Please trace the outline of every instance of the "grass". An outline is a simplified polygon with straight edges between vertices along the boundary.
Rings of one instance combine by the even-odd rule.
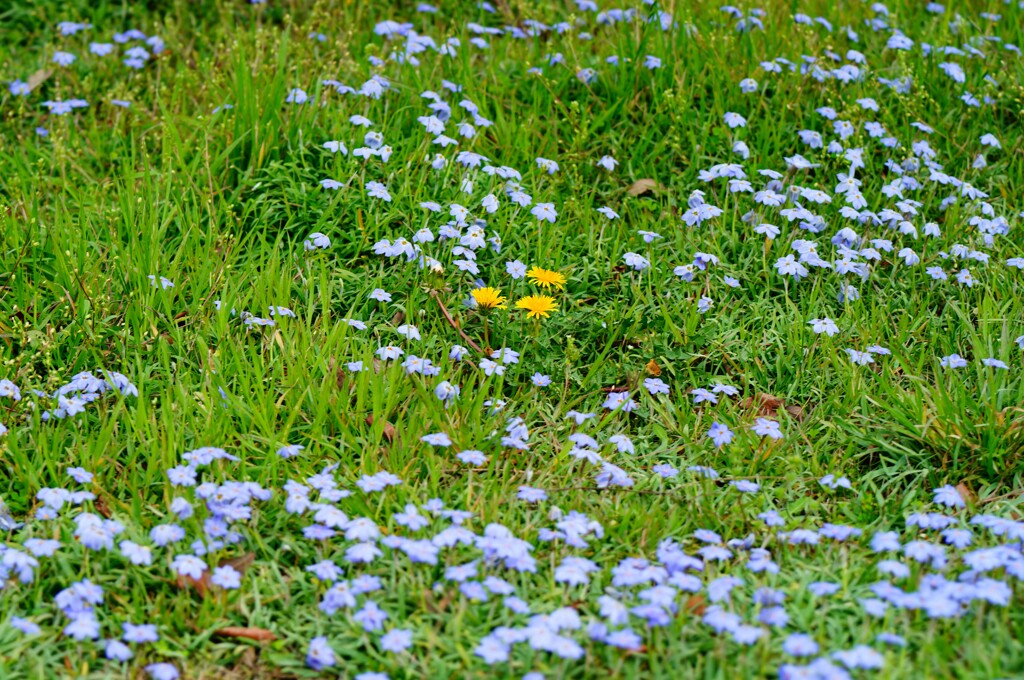
[[[1021,271],[1004,263],[1023,254],[1017,199],[1023,176],[1021,60],[984,35],[1024,42],[1019,8],[974,2],[935,16],[918,3],[889,2],[889,24],[916,41],[911,52],[885,48],[893,30],[871,30],[869,4],[765,3],[764,31],[738,32],[730,15],[699,3],[673,3],[674,29],[640,21],[604,24],[567,2],[500,2],[495,16],[466,3],[441,3],[438,14],[417,14],[412,4],[271,2],[267,6],[212,2],[41,2],[0,9],[0,77],[32,83],[29,96],[0,95],[0,374],[20,387],[22,400],[0,399],[0,495],[25,527],[4,537],[12,549],[35,537],[62,541],[25,584],[11,578],[0,592],[4,619],[27,617],[43,629],[29,637],[0,622],[0,675],[7,677],[136,677],[148,663],[171,662],[187,677],[321,677],[383,670],[393,678],[519,676],[534,669],[550,677],[762,677],[795,660],[781,650],[786,634],[807,631],[821,644],[820,656],[867,643],[885,656],[877,677],[991,678],[1024,676],[1018,583],[1008,607],[976,601],[959,617],[937,618],[896,606],[874,619],[858,604],[882,578],[868,539],[884,529],[937,543],[940,535],[906,526],[909,513],[934,509],[932,488],[959,484],[970,508],[948,512],[960,522],[980,512],[1019,519],[1024,391],[1016,337],[1022,333]],[[337,503],[351,517],[369,517],[387,535],[412,535],[392,515],[434,497],[474,515],[465,526],[477,534],[497,522],[534,545],[535,574],[481,564],[481,574],[505,577],[536,614],[571,605],[586,625],[600,619],[598,597],[612,591],[632,607],[638,588],[612,587],[612,568],[627,556],[655,560],[659,542],[672,537],[693,555],[699,527],[771,549],[779,574],[752,573],[741,555],[707,566],[702,581],[741,575],[729,608],[756,625],[752,593],[763,585],[784,591],[790,623],[748,647],[702,623],[710,595],[681,593],[668,626],[651,628],[632,617],[644,647],[627,652],[567,631],[587,652],[575,660],[516,644],[508,662],[488,666],[473,650],[495,627],[526,625],[496,597],[476,603],[445,578],[445,568],[481,557],[476,546],[443,550],[437,565],[415,564],[392,548],[366,566],[345,563],[349,541],[304,539],[311,516],[285,512],[283,486],[329,466],[350,495]],[[195,588],[179,581],[170,565],[204,532],[201,501],[180,545],[154,549],[152,566],[133,566],[116,550],[91,551],[73,536],[81,512],[117,519],[125,539],[149,545],[152,527],[176,521],[169,504],[194,490],[169,485],[167,471],[200,446],[221,447],[239,458],[202,469],[200,481],[251,481],[275,492],[233,527],[241,539],[204,556],[211,568],[227,558],[245,563],[241,589]],[[835,187],[850,161],[800,143],[800,129],[834,136],[821,107],[832,106],[859,131],[844,145],[864,147],[861,191],[874,211],[896,205],[881,189],[897,177],[883,162],[915,157],[914,142],[925,138],[945,172],[982,190],[1010,230],[987,245],[976,227],[983,200],[938,206],[952,190],[918,172],[916,238],[843,220]],[[768,241],[742,219],[754,201],[698,174],[717,163],[742,163],[755,191],[796,152],[822,165],[811,171],[788,171],[784,182],[827,191],[831,205],[806,204],[829,224],[815,236],[763,206],[756,220],[777,223],[783,234]],[[373,254],[374,243],[441,227],[448,218],[421,210],[422,201],[465,205],[501,239],[501,251],[479,250],[477,277],[458,270],[449,242],[424,244],[443,274]],[[357,608],[328,617],[316,607],[328,587],[304,569],[323,559],[383,581],[371,598],[389,615],[384,627],[413,630],[413,648],[391,654],[352,618]],[[69,619],[54,603],[56,593],[85,577],[105,589],[96,613],[103,639],[120,636],[122,621],[156,623],[161,637],[123,664],[104,659],[102,645],[61,634]],[[895,243],[864,279],[818,268],[797,282],[773,267],[796,239],[813,239],[825,260],[839,259],[831,238],[843,225]],[[514,300],[537,289],[504,273],[506,260],[565,273],[556,313],[535,323],[512,308],[483,315],[462,305],[479,277]],[[139,396],[108,392],[71,418],[42,420],[54,391],[85,370],[123,372]],[[762,70],[761,61],[850,50],[866,55],[865,79],[849,83]],[[445,134],[455,137],[467,98],[494,124],[442,150],[416,119],[429,113],[422,91],[435,90],[453,109]],[[454,153],[469,149],[520,172],[534,203],[554,203],[558,220],[544,223],[506,198],[503,178],[458,166]],[[455,54],[417,53],[420,64],[370,65],[405,44],[373,34],[384,19],[406,20],[438,43],[458,37]],[[791,547],[756,517],[770,507],[782,513],[788,530],[840,523],[863,529],[862,538]],[[604,528],[584,549],[536,539],[554,508],[585,513]],[[167,44],[138,70],[122,65],[123,44],[105,58],[89,54],[88,45],[135,27]],[[579,430],[599,439],[602,455],[634,480],[630,488],[597,489],[596,466],[572,457],[568,435]],[[367,116],[394,151],[388,162],[325,152],[327,139],[363,146],[353,115]],[[578,20],[581,30],[519,38],[485,35],[487,50],[471,45],[470,23],[497,27]],[[477,345],[522,353],[501,375],[486,375],[474,350],[461,363],[448,358],[452,344],[468,345],[441,310]],[[39,520],[40,488],[89,489],[97,498]],[[439,377],[412,375],[374,353],[389,343],[434,362]],[[585,556],[600,567],[583,586],[555,582],[555,570],[567,556]],[[391,82],[381,99],[338,94],[320,82],[331,77],[357,88],[377,72]],[[699,228],[680,219],[695,188],[724,213]],[[340,665],[318,672],[303,661],[310,638],[326,635]],[[501,445],[506,418],[516,416],[530,429],[527,451]],[[737,387],[740,395],[694,406],[691,390],[721,382]],[[686,283],[672,272],[700,251],[721,260]],[[403,481],[381,493],[363,494],[354,482],[383,470]],[[247,326],[232,309],[262,317],[277,304],[296,313],[268,327]],[[630,414],[601,408],[610,393],[626,387],[638,406]],[[922,53],[921,44],[981,47],[981,58]],[[779,421],[784,437],[776,442],[748,430],[759,414]],[[875,344],[893,352],[857,367],[844,351]],[[941,259],[956,243],[991,255],[989,263]],[[270,643],[214,633],[229,625],[272,631]],[[77,98],[90,104],[67,115],[49,114],[40,102]],[[714,421],[733,428],[735,440],[717,449],[705,435]],[[878,121],[900,144],[888,150],[864,131],[865,122]],[[837,596],[814,599],[805,586],[821,579],[842,584]],[[912,574],[898,585],[915,591],[930,569],[904,556]],[[440,379],[461,387],[448,409],[432,393]],[[837,336],[815,335],[807,321],[828,316],[841,328]],[[545,489],[550,499],[534,505],[516,499],[520,485]],[[826,474],[849,477],[853,490],[828,490],[817,481]],[[315,231],[329,236],[331,248],[306,252],[302,241]],[[796,11],[829,19],[835,30],[793,22]],[[623,264],[625,252],[640,253],[653,265],[639,273]],[[92,483],[75,485],[65,471],[75,465],[95,473]],[[487,465],[463,465],[456,451],[482,449]],[[963,370],[942,369],[940,358],[956,352],[970,362]],[[877,77],[914,79],[909,93],[882,86]],[[618,453],[606,438],[626,433],[637,452]],[[84,21],[95,28],[62,37],[59,21]],[[656,374],[672,388],[654,397],[641,384]],[[882,630],[906,637],[905,648],[874,643]],[[967,82],[956,84],[938,65],[960,62]],[[367,196],[370,180],[387,185],[391,203]],[[976,527],[974,548],[1007,542]],[[949,580],[963,572],[962,550],[950,550]],[[422,435],[447,432],[452,447],[431,447]],[[68,68],[50,63],[57,49],[78,55]],[[713,482],[685,469],[711,465],[722,477]],[[922,263],[907,267],[895,251],[913,247]],[[571,410],[598,414],[582,427],[565,418]],[[478,207],[492,191],[502,202],[493,215]],[[960,100],[964,90],[992,100],[974,108]],[[275,455],[285,443],[306,447],[295,459]],[[761,483],[753,495],[728,485],[738,479]],[[925,266],[944,266],[950,280],[933,282]],[[423,339],[405,340],[395,329],[415,324]],[[450,162],[439,171],[423,160],[440,151]],[[651,472],[657,463],[681,470],[670,480]],[[747,127],[726,127],[726,112],[742,113]],[[296,86],[309,93],[306,105],[286,102]],[[970,288],[954,281],[965,265],[976,279]],[[607,153],[620,162],[612,173],[595,165]],[[431,537],[449,523],[438,517],[419,537]],[[554,159],[561,168],[549,176],[534,161]],[[858,287],[859,300],[837,298],[847,283]],[[376,287],[392,293],[388,304],[368,298]],[[590,85],[574,76],[583,67],[598,71]],[[999,150],[979,146],[987,132],[1000,139]],[[748,144],[749,160],[731,152],[737,139]],[[745,95],[737,83],[748,76],[760,87]],[[941,237],[924,237],[925,222],[939,223]],[[637,230],[657,231],[664,238],[645,244]],[[547,388],[530,383],[535,371],[552,377]],[[982,365],[989,356],[1007,362],[1009,371]],[[644,68],[645,55],[661,57],[661,69]],[[878,101],[877,113],[856,104],[864,96]]]

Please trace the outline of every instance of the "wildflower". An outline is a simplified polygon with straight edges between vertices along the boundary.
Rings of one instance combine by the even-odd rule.
[[[121,625],[124,631],[123,639],[125,642],[138,643],[148,643],[157,642],[159,639],[156,626],[151,624],[144,624],[136,625],[129,622],[125,622]]]
[[[301,445],[284,445],[277,450],[277,455],[285,459],[297,456],[305,447]]]
[[[241,585],[241,573],[228,564],[224,566],[216,567],[213,571],[211,582],[214,585],[224,589],[238,589]]]
[[[540,387],[545,387],[551,384],[551,380],[550,376],[541,374],[538,372],[531,375],[531,381],[535,386]]]
[[[557,162],[549,159],[539,157],[535,159],[538,168],[546,172],[550,175],[552,175],[559,171],[559,166]]]
[[[826,582],[813,582],[808,585],[807,588],[811,593],[817,597],[823,597],[831,595],[837,592],[841,588],[838,584]]]
[[[731,442],[734,436],[734,434],[727,426],[717,422],[714,422],[708,432],[707,435],[714,443],[716,447],[720,447]]]
[[[820,319],[813,319],[808,322],[812,327],[812,330],[817,334],[823,333],[831,337],[837,334],[839,331],[837,324],[831,319],[827,317],[824,317]]]
[[[865,366],[874,363],[874,356],[869,352],[862,352],[849,348],[845,349],[851,361],[856,365]]]
[[[392,198],[386,186],[379,182],[374,181],[366,182],[366,187],[367,195],[372,198],[379,198],[387,202],[391,202]]]
[[[330,247],[331,243],[330,239],[325,235],[319,232],[313,232],[304,242],[304,248],[306,251],[310,251],[318,249],[326,249]]]
[[[319,671],[333,666],[337,663],[335,655],[326,638],[321,636],[313,638],[310,642],[307,650],[306,661],[307,665],[314,670]]]
[[[148,275],[148,279],[150,280],[153,287],[159,287],[164,290],[174,287],[174,283],[169,279],[165,277],[159,277],[159,285],[157,282],[157,277],[154,275]]]
[[[26,635],[37,635],[41,632],[41,628],[36,624],[28,620],[15,616],[10,619],[9,623],[12,627]]]
[[[397,359],[401,357],[404,353],[402,349],[396,346],[390,345],[379,347],[376,353],[382,360]]]
[[[836,490],[842,488],[851,489],[852,487],[850,480],[846,476],[836,478],[834,474],[827,474],[818,481],[823,486],[832,490]]]
[[[178,680],[180,673],[173,664],[163,662],[150,664],[145,667],[146,672],[152,680]]]
[[[501,290],[490,287],[485,287],[472,290],[471,295],[478,306],[484,309],[503,308],[507,298],[501,295]]]
[[[509,660],[510,647],[492,634],[483,638],[473,652],[482,659],[486,664],[491,665]]]
[[[988,133],[981,136],[980,141],[981,145],[986,146],[990,146],[997,149],[1001,148],[1001,145],[998,139],[992,133]]]
[[[73,478],[77,483],[86,484],[93,482],[93,474],[80,467],[72,467],[67,469],[67,474]]]
[[[548,270],[538,267],[534,267],[525,273],[527,278],[533,283],[547,289],[554,287],[559,290],[564,289],[566,282],[566,277],[559,272]]]
[[[383,651],[398,653],[402,652],[412,646],[413,634],[412,630],[398,629],[393,629],[384,635],[379,639],[379,643]]]
[[[380,630],[383,626],[384,621],[388,618],[387,613],[380,609],[378,605],[371,600],[366,602],[362,609],[358,611],[353,615],[353,619],[362,626],[365,631],[370,632]]]
[[[552,203],[539,203],[531,209],[531,214],[539,220],[537,221],[547,221],[551,223],[555,222],[557,217],[557,213]]]
[[[507,262],[505,264],[506,271],[515,281],[521,278],[528,273],[527,272],[526,266],[519,260]]]
[[[59,51],[54,53],[51,61],[61,66],[70,66],[77,58],[74,54],[66,52]]]
[[[504,375],[505,371],[505,367],[489,359],[482,359],[479,363],[479,367],[484,371],[487,376],[496,375]]]
[[[954,486],[947,485],[933,490],[934,497],[934,501],[938,504],[953,508],[964,508],[966,504],[959,492]]]
[[[755,424],[750,429],[756,434],[760,436],[766,436],[772,439],[781,439],[783,436],[778,422],[765,418],[757,418]]]
[[[448,447],[453,443],[447,434],[442,432],[443,433],[428,434],[421,437],[421,441],[432,446]]]
[[[517,497],[519,500],[523,500],[530,503],[534,503],[547,500],[547,494],[544,490],[526,486],[520,486],[518,490]]]
[[[883,667],[884,663],[883,657],[876,651],[864,645],[858,645],[852,649],[834,652],[832,656],[838,660],[845,666],[850,669],[879,669]]]
[[[628,391],[617,391],[609,393],[604,403],[602,404],[603,408],[614,411],[619,410],[628,413],[632,411],[636,408],[636,403],[631,399]]]
[[[816,655],[819,650],[819,646],[810,636],[800,633],[793,633],[787,637],[783,644],[783,650],[787,655],[799,657]]]
[[[628,252],[623,255],[623,259],[626,264],[636,271],[641,271],[650,267],[650,261],[638,254],[633,252]]]
[[[734,112],[727,112],[724,116],[724,121],[730,128],[734,129],[738,127],[745,127],[747,122],[745,118],[739,114]]]
[[[516,302],[516,308],[526,310],[527,312],[527,318],[547,318],[551,312],[558,308],[553,298],[545,295],[530,295],[522,298]]]
[[[481,451],[473,450],[465,450],[455,455],[457,459],[464,463],[478,466],[482,466],[486,464],[488,459]]]
[[[396,332],[400,335],[410,340],[421,340],[422,338],[420,333],[417,327],[409,324],[402,324],[396,328]]]
[[[207,565],[200,559],[193,555],[183,554],[175,557],[171,566],[179,576],[183,576],[188,577],[194,580],[199,580],[202,576],[203,572],[207,570]]]
[[[968,364],[967,360],[960,356],[959,354],[954,353],[940,358],[940,366],[943,368],[953,368],[953,369],[966,367]]]

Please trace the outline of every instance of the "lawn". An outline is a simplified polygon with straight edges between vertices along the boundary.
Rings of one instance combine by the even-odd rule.
[[[586,0],[397,3],[214,0],[39,0],[0,7],[0,499],[0,678],[358,678],[1024,678],[1024,518],[1024,240],[1023,9],[1011,3],[773,1],[740,8],[677,0],[612,7]]]

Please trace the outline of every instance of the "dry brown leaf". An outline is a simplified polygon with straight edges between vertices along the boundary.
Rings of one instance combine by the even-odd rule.
[[[703,595],[698,594],[689,597],[684,606],[685,606],[686,610],[698,616],[700,616],[704,614],[706,610],[706,601]]]
[[[792,404],[787,405],[781,398],[765,393],[760,393],[755,397],[748,397],[741,402],[744,409],[756,409],[758,415],[764,417],[777,417],[779,410],[785,410],[790,416],[799,421],[803,420],[806,417],[807,411],[803,406]]]
[[[629,188],[627,193],[631,196],[636,197],[655,190],[659,188],[655,179],[645,178],[635,181]]]
[[[93,506],[100,515],[107,519],[112,519],[112,513],[107,502],[103,496],[97,495],[93,502]]]
[[[394,441],[397,433],[393,425],[386,421],[383,428],[383,436],[389,443]],[[372,414],[368,414],[365,420],[367,425],[372,426],[375,422]]]
[[[431,613],[444,613],[447,609],[451,601],[451,596],[447,593],[439,600],[436,599],[431,591],[426,591],[424,594],[424,608]]]
[[[218,566],[230,566],[240,573],[243,574],[251,567],[255,560],[256,556],[254,552],[248,552],[239,556],[223,559],[220,561]]]
[[[651,359],[645,366],[647,373],[655,377],[660,376],[661,372],[661,368],[655,360]]]
[[[393,316],[390,321],[391,324],[395,326],[401,325],[405,318],[405,312],[398,310]]]
[[[34,90],[51,76],[53,72],[52,69],[42,69],[32,74],[28,79],[27,84],[30,90]]]
[[[176,582],[179,588],[183,589],[194,589],[201,597],[205,598],[209,592],[211,587],[210,576],[209,570],[206,570],[200,579],[194,579],[188,576],[179,575]]]
[[[965,482],[960,482],[955,487],[958,492],[965,502],[972,506],[975,503],[976,499],[975,495],[967,486]]]
[[[212,635],[223,637],[240,638],[249,639],[260,642],[268,642],[276,640],[277,636],[273,632],[263,628],[247,627],[224,627],[214,631]]]
[[[757,415],[771,417],[776,415],[778,410],[783,407],[784,403],[782,399],[762,392],[755,396],[745,398],[742,403],[743,408],[748,409],[757,408]]]
[[[795,420],[800,421],[804,419],[806,414],[805,410],[802,406],[796,405],[786,405],[785,409]]]

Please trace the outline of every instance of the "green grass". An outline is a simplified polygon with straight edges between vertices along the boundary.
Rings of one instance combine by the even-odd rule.
[[[0,375],[21,387],[22,401],[0,398],[0,495],[25,527],[5,538],[12,548],[31,538],[57,538],[64,547],[41,561],[32,583],[8,582],[0,593],[1,618],[28,617],[44,630],[29,638],[0,621],[0,673],[4,678],[136,676],[150,662],[172,661],[189,677],[321,677],[303,663],[310,637],[326,635],[341,662],[332,676],[379,670],[397,678],[494,676],[724,678],[773,676],[788,661],[780,646],[789,631],[811,633],[826,653],[868,643],[885,654],[885,667],[871,677],[995,678],[1024,676],[1019,584],[1008,608],[976,603],[962,617],[943,620],[893,608],[875,621],[857,604],[881,578],[868,539],[881,529],[938,543],[938,534],[905,526],[908,513],[933,509],[931,489],[948,483],[969,490],[970,508],[952,514],[1020,518],[1024,444],[1021,271],[1003,263],[1024,253],[1017,212],[1024,171],[1022,61],[997,43],[978,43],[986,57],[924,56],[919,44],[959,46],[984,34],[1024,43],[1020,9],[998,3],[966,3],[958,31],[916,2],[889,2],[890,22],[916,41],[913,52],[885,49],[891,31],[874,32],[868,3],[765,3],[764,31],[737,32],[729,15],[702,3],[673,3],[678,29],[662,31],[657,21],[603,25],[568,2],[502,2],[495,17],[469,3],[443,2],[437,15],[416,14],[413,3],[202,2],[96,3],[21,3],[0,11],[0,79],[32,81],[30,96],[0,95]],[[682,594],[669,627],[650,629],[634,617],[645,650],[624,652],[571,633],[588,651],[575,661],[516,645],[509,662],[488,667],[472,650],[494,627],[524,625],[500,600],[474,604],[444,579],[444,568],[481,557],[472,546],[442,551],[437,566],[417,565],[389,547],[370,565],[345,565],[346,540],[317,543],[301,535],[311,518],[285,513],[282,486],[336,463],[339,486],[354,491],[338,507],[407,536],[391,515],[433,497],[473,513],[472,532],[499,522],[536,546],[537,573],[481,569],[509,580],[537,614],[572,605],[589,624],[621,558],[654,558],[660,540],[674,537],[692,555],[698,527],[732,539],[754,534],[781,567],[778,575],[752,574],[741,557],[708,566],[702,580],[740,574],[731,609],[756,625],[751,595],[761,585],[785,591],[790,624],[748,647],[713,633],[698,616],[708,602]],[[133,567],[116,551],[89,551],[72,537],[79,512],[105,513],[124,524],[123,539],[147,544],[151,527],[173,521],[170,501],[193,491],[169,486],[166,471],[199,446],[220,446],[240,459],[203,469],[201,481],[252,481],[275,493],[235,527],[243,539],[208,556],[208,564],[253,553],[239,591],[201,593],[177,585],[170,561],[203,533],[201,518],[182,520],[189,537],[177,547],[155,548],[153,566]],[[865,148],[861,190],[875,212],[895,204],[880,191],[896,177],[883,162],[913,157],[912,142],[926,138],[946,173],[979,187],[1011,229],[988,247],[971,221],[981,201],[938,207],[953,188],[922,180],[914,226],[937,221],[942,237],[913,239],[841,219],[836,176],[849,162],[798,142],[800,129],[833,136],[818,107],[830,105],[859,128],[847,145]],[[421,201],[466,205],[502,240],[501,252],[479,250],[480,277],[515,300],[536,288],[504,273],[507,260],[559,270],[569,278],[553,316],[535,324],[511,307],[483,317],[463,306],[475,278],[458,270],[448,244],[425,244],[443,274],[372,254],[374,242],[438,228],[449,218],[421,210]],[[784,231],[768,242],[741,219],[754,201],[697,175],[716,163],[742,163],[755,190],[795,152],[822,164],[785,180],[832,194],[822,234],[802,232],[769,207],[758,214]],[[384,627],[413,630],[412,650],[389,654],[344,611],[330,618],[316,608],[326,588],[303,569],[324,559],[383,580],[373,599],[390,615]],[[161,638],[124,665],[106,661],[97,643],[69,640],[54,594],[85,577],[107,593],[97,612],[104,638],[120,636],[122,621],[157,623]],[[796,283],[772,267],[797,238],[815,240],[824,259],[838,259],[830,238],[843,226],[896,244],[865,280],[820,269]],[[50,403],[29,391],[53,391],[83,370],[124,372],[140,396],[104,395],[74,418],[41,420]],[[462,192],[455,150],[469,149],[522,173],[524,192],[557,208],[556,223],[540,222],[507,199],[501,178],[475,172],[472,196]],[[867,55],[866,78],[846,85],[792,73],[766,74],[760,61],[854,50]],[[406,20],[438,42],[459,38],[455,56],[420,53],[420,66],[368,63],[401,47],[372,33],[383,19]],[[445,134],[455,137],[468,98],[493,125],[443,151],[416,119],[428,113],[424,89],[439,92],[454,110]],[[516,26],[529,17],[552,24],[582,18],[593,38],[485,36],[489,50],[471,46],[467,23]],[[536,540],[553,507],[585,513],[605,529],[585,550]],[[790,530],[830,523],[859,526],[863,538],[787,547],[755,516],[777,508]],[[88,45],[135,26],[168,46],[138,71],[121,64],[124,45],[105,58],[89,54]],[[636,481],[631,488],[596,489],[595,466],[571,457],[567,436],[579,429],[599,438],[602,454]],[[474,343],[523,355],[501,375],[485,376],[474,351],[461,363],[446,358],[452,344],[468,345],[441,313],[442,304]],[[326,139],[360,147],[365,130],[347,122],[359,113],[395,148],[388,163],[324,152]],[[99,496],[53,521],[33,519],[39,489],[66,486]],[[392,342],[435,363],[439,377],[407,376],[398,362],[374,363],[376,348]],[[774,442],[749,432],[761,393],[778,398],[783,439]],[[569,555],[587,556],[601,567],[584,587],[554,582],[554,568]],[[337,93],[319,83],[332,77],[356,88],[377,72],[392,83],[381,100]],[[694,188],[725,213],[698,229],[679,220]],[[524,418],[531,448],[520,452],[499,444],[507,416]],[[694,407],[689,390],[721,382],[736,386],[741,395]],[[273,304],[295,311],[272,328],[246,327],[229,309],[265,316]],[[687,284],[671,273],[698,251],[721,260]],[[226,625],[269,629],[278,640],[262,644],[212,634]],[[403,480],[380,494],[362,494],[355,481],[385,469]],[[952,265],[937,254],[958,243],[987,253],[991,261]],[[600,408],[610,388],[629,387],[638,405],[630,414]],[[853,366],[845,351],[876,344],[893,351],[869,367]],[[641,387],[652,360],[672,392],[653,398]],[[447,410],[431,392],[442,378],[460,386],[462,396]],[[90,104],[65,116],[49,115],[40,102],[79,98]],[[705,436],[713,421],[730,425],[737,438],[718,449]],[[843,584],[837,596],[814,600],[804,586],[820,579]],[[879,121],[901,146],[887,151],[862,128]],[[531,506],[515,498],[521,484],[548,490],[550,500]],[[836,337],[815,336],[807,321],[828,315],[841,327]],[[482,449],[490,461],[477,469],[455,460],[462,449]],[[850,478],[854,490],[829,491],[817,482],[826,473]],[[968,82],[959,86],[938,68],[944,60],[963,64]],[[331,248],[306,253],[302,241],[315,231],[330,236]],[[641,273],[622,266],[624,252],[642,253],[653,265]],[[829,18],[835,31],[793,23],[800,12]],[[620,454],[605,441],[619,432],[633,439],[636,454]],[[90,485],[72,484],[65,471],[75,465],[96,473]],[[872,643],[881,630],[906,636],[905,649]],[[957,371],[940,369],[939,358],[957,352],[971,363]],[[61,37],[58,21],[92,22],[92,30]],[[878,78],[913,77],[909,94],[878,84]],[[388,185],[390,204],[365,195],[369,180]],[[432,449],[420,436],[447,432],[454,446]],[[299,457],[284,461],[274,453],[286,443],[306,446]],[[419,327],[423,340],[407,341],[394,330],[405,322]],[[571,409],[599,415],[578,429],[565,416]],[[760,481],[758,494],[741,495],[728,480]],[[69,68],[49,63],[56,49],[79,56]],[[900,586],[913,591],[926,569],[906,558],[914,574]],[[685,470],[710,465],[722,475],[715,483]],[[964,90],[993,100],[977,109],[960,101]],[[478,208],[491,191],[503,204],[493,216]],[[923,258],[912,268],[895,256],[906,245]],[[976,527],[976,547],[1007,542]],[[423,160],[441,151],[451,162],[439,172]],[[666,462],[682,472],[662,480],[650,468]],[[309,104],[285,103],[294,86],[307,90]],[[730,110],[748,118],[744,129],[722,123]],[[859,288],[859,301],[837,300],[847,282]],[[613,173],[594,165],[606,153],[621,162]],[[580,67],[599,71],[590,86],[573,77]],[[959,267],[970,266],[975,286],[956,284]],[[536,167],[537,156],[560,163],[552,176]],[[924,267],[938,265],[951,279],[933,282]],[[730,150],[736,139],[750,146],[746,162]],[[390,304],[368,299],[375,287],[392,293]],[[755,77],[759,92],[744,95],[737,83]],[[978,145],[985,133],[997,135],[1000,151]],[[637,196],[629,189],[646,178],[658,185]],[[530,384],[534,371],[552,376],[545,389]],[[636,231],[658,231],[664,238],[646,245]],[[151,286],[149,274],[174,281],[166,291]],[[965,569],[951,548],[949,579]],[[987,356],[1004,360],[1008,372],[981,365]],[[878,113],[857,106],[863,96],[877,99]],[[642,67],[647,54],[662,58],[660,70]],[[336,192],[319,188],[324,177],[344,183]],[[603,205],[622,215],[611,222],[595,211]],[[442,78],[464,86],[458,95],[442,89]],[[715,305],[702,315],[695,305],[706,294]],[[366,372],[347,373],[349,361],[364,361]],[[854,44],[839,29],[848,24],[860,34]],[[448,525],[440,518],[420,538]]]

